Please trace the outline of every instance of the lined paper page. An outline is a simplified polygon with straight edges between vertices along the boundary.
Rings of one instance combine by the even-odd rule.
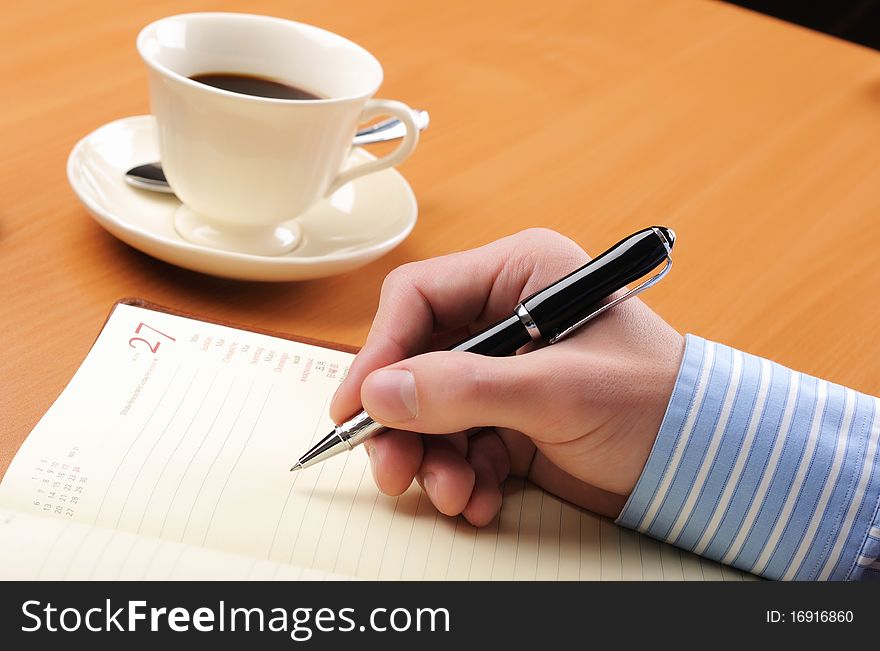
[[[248,557],[101,528],[59,519],[32,515],[0,509],[0,559],[0,580],[30,579],[127,580],[260,580],[265,579],[294,580],[338,580],[346,578],[306,568],[277,564]]]
[[[152,553],[151,567],[176,572],[190,564],[191,550],[168,566],[173,547],[162,547],[157,541],[190,548],[206,548],[250,558],[262,574],[281,579],[297,568],[370,579],[560,580],[583,579],[740,579],[740,574],[617,527],[609,521],[566,504],[529,483],[514,478],[506,483],[501,513],[491,525],[477,530],[461,519],[440,515],[415,485],[398,498],[381,495],[375,488],[362,450],[338,456],[307,471],[290,473],[289,468],[300,454],[332,428],[326,409],[353,356],[349,354],[121,304],[116,308],[76,376],[26,440],[0,485],[0,507],[61,522],[73,532],[97,528],[73,541],[79,559],[113,575],[123,539],[129,542],[133,559]],[[125,560],[121,568],[135,568],[134,560]],[[109,532],[132,534],[131,540]],[[16,557],[5,553],[0,563]]]

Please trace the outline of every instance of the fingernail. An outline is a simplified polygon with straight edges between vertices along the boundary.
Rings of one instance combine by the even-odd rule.
[[[421,480],[426,493],[432,502],[436,503],[437,493],[436,495],[437,481],[435,473],[426,473]]]
[[[368,441],[363,444],[368,455],[372,472],[375,478],[375,475],[380,456],[377,452],[375,446],[372,442]]]
[[[414,376],[410,371],[401,369],[379,370],[371,375],[365,380],[363,397],[364,405],[373,417],[380,421],[391,422],[405,422],[417,417],[417,400]]]

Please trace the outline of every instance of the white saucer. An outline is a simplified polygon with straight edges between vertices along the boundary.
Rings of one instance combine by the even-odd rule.
[[[415,226],[418,211],[414,194],[403,177],[393,169],[387,169],[356,179],[310,209],[297,220],[302,228],[302,242],[292,252],[278,256],[261,256],[214,249],[186,241],[174,230],[173,219],[180,203],[175,197],[133,188],[124,181],[124,173],[134,165],[159,159],[153,116],[135,116],[111,122],[86,136],[73,149],[68,159],[67,174],[73,190],[99,224],[124,242],[150,255],[175,265],[213,275],[244,280],[283,281],[311,279],[338,274],[364,265],[382,256],[403,241]],[[372,154],[355,147],[350,154],[350,164],[374,159]]]

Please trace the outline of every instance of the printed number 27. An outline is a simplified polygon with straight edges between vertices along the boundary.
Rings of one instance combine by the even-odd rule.
[[[144,342],[153,354],[158,351],[161,342],[157,340],[155,344],[153,344],[149,341],[141,337],[134,337],[129,340],[129,345],[134,348],[136,342]],[[161,332],[142,322],[141,322],[135,330],[135,334],[141,334],[141,329],[146,328],[172,341],[176,341],[175,338]]]

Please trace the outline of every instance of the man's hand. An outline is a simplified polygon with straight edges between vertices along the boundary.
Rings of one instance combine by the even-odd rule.
[[[401,267],[387,276],[369,337],[331,403],[331,416],[339,424],[363,407],[373,419],[392,429],[365,443],[376,485],[388,495],[401,494],[416,478],[438,510],[449,515],[463,514],[474,526],[487,525],[501,509],[501,484],[510,475],[525,477],[562,498],[599,513],[616,516],[641,473],[665,413],[683,352],[683,338],[637,298],[624,302],[560,343],[503,359],[460,352],[431,352],[454,344],[506,316],[524,298],[586,263],[590,258],[574,242],[552,231],[534,228],[479,248]]]

